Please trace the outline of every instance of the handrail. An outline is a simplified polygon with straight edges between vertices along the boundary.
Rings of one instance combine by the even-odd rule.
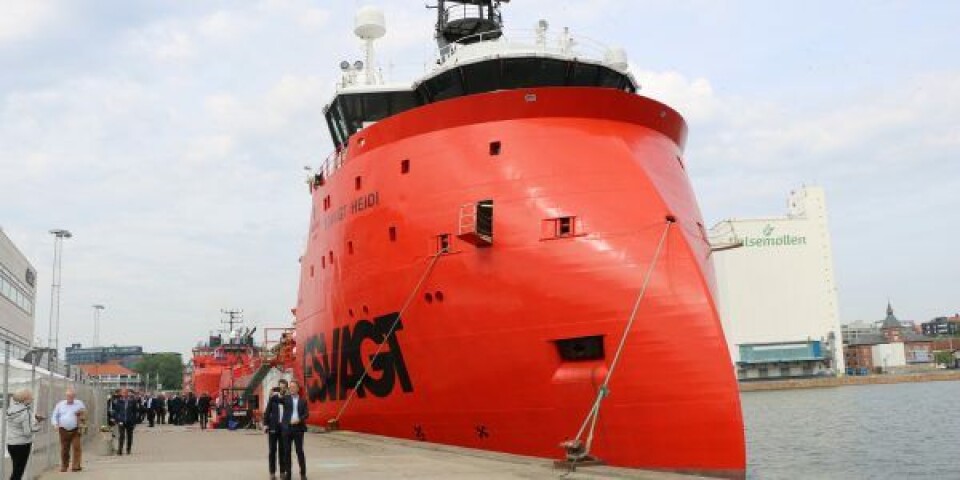
[[[345,145],[343,148],[331,152],[313,174],[322,176],[323,179],[328,179],[332,178],[333,174],[342,167],[346,160],[346,156],[348,148]]]
[[[445,61],[459,49],[469,45],[475,45],[482,42],[494,42],[516,50],[526,50],[536,53],[548,53],[603,61],[608,50],[606,45],[587,36],[571,34],[566,28],[559,32],[540,29],[512,29],[483,32],[464,37],[439,49],[440,61]]]

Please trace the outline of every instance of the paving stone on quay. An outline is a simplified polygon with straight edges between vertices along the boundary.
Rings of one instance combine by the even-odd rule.
[[[611,479],[688,480],[694,477],[656,472],[590,467],[565,476],[565,471],[553,469],[551,462],[546,460],[345,432],[326,434],[306,434],[305,449],[308,461],[308,478],[315,479],[347,478],[351,480],[382,479],[575,479]],[[161,426],[153,428],[137,426],[132,455],[105,455],[105,448],[99,439],[86,444],[82,472],[48,471],[41,478],[45,480],[68,479],[126,480],[221,479],[268,479],[267,462],[267,436],[259,431],[200,430],[194,427]],[[294,474],[298,470],[294,456]]]

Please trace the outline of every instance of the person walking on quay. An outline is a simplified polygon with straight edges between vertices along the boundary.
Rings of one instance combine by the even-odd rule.
[[[283,413],[281,427],[283,447],[281,452],[283,460],[281,468],[286,474],[286,480],[290,480],[292,473],[291,463],[292,451],[296,449],[301,480],[306,480],[306,461],[303,446],[304,434],[306,430],[305,422],[310,417],[306,400],[300,396],[300,384],[295,380],[289,382],[289,395],[283,399]]]
[[[281,478],[287,478],[284,464],[283,443],[281,437],[281,426],[283,415],[283,402],[284,398],[279,385],[272,388],[264,413],[264,429],[268,436],[268,467],[271,480],[276,480],[277,460],[279,455],[281,467],[280,472]]]
[[[145,409],[149,427],[152,428],[155,426],[156,414],[157,414],[156,403],[156,398],[148,393],[145,394],[144,407]]]
[[[108,413],[110,422],[118,427],[119,431],[117,456],[123,454],[124,443],[126,440],[126,453],[131,455],[131,450],[134,430],[138,420],[139,410],[140,406],[138,400],[131,396],[128,389],[122,389],[120,397],[112,402],[112,407]]]
[[[86,409],[84,403],[76,397],[75,391],[69,387],[65,390],[65,399],[57,403],[51,415],[51,423],[58,429],[61,448],[61,472],[66,472],[69,466],[74,471],[81,471],[82,453],[82,434],[85,427],[85,419]]]
[[[165,396],[163,393],[159,393],[156,398],[155,402],[157,414],[157,420],[160,425],[166,424],[167,406],[167,401]]]
[[[11,404],[6,413],[7,417],[7,450],[10,454],[12,466],[10,480],[21,480],[25,471],[31,451],[34,435],[40,428],[37,422],[45,419],[34,414],[32,408],[33,395],[31,389],[23,388],[13,394]]]
[[[208,424],[211,405],[211,398],[207,392],[203,392],[197,401],[197,405],[200,425],[202,430],[206,429]]]
[[[185,420],[187,424],[191,425],[197,421],[198,417],[198,400],[195,394],[191,391],[189,391],[186,396],[184,403],[185,407],[186,418]]]
[[[180,414],[182,406],[182,401],[178,394],[175,392],[168,402],[169,416],[169,423],[173,425],[180,425]]]

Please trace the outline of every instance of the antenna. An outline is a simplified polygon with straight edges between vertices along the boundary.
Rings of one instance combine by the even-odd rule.
[[[234,326],[242,324],[243,320],[242,316],[243,312],[242,309],[221,309],[221,312],[229,317],[226,319],[222,319],[220,323],[228,325],[227,336],[229,337],[234,330]]]
[[[384,13],[380,8],[369,6],[363,6],[357,12],[355,18],[355,27],[354,34],[365,42],[365,71],[366,81],[367,85],[376,83],[374,62],[375,56],[374,41],[383,37],[386,32],[386,25]],[[363,68],[363,65],[357,65],[357,69]]]

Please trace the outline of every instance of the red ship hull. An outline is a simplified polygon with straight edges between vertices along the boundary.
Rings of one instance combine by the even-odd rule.
[[[714,300],[710,253],[696,201],[681,160],[687,127],[676,112],[656,101],[608,88],[538,88],[467,96],[416,108],[372,125],[353,136],[339,169],[313,189],[313,211],[296,312],[297,361],[294,374],[305,381],[310,395],[311,423],[322,425],[335,416],[365,367],[372,372],[339,420],[342,429],[549,458],[563,458],[560,443],[575,436],[604,379],[669,217],[675,217],[601,410],[591,453],[609,465],[743,476],[745,449],[738,390]],[[483,249],[457,237],[460,206],[486,199],[494,200],[493,244]],[[556,340],[602,335],[603,356],[595,360],[563,360]],[[369,362],[392,320],[425,274],[426,278],[402,316],[401,324],[375,365]],[[570,233],[556,239],[552,218],[574,217]],[[442,234],[451,234],[450,249],[428,270]]]

